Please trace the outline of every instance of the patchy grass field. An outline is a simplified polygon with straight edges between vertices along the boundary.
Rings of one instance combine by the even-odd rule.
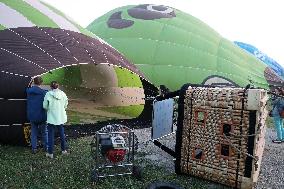
[[[90,144],[93,137],[83,137],[85,138],[73,139],[68,141],[71,153],[67,156],[61,155],[59,147],[57,146],[54,159],[49,159],[45,157],[45,153],[41,151],[36,154],[31,154],[30,148],[0,145],[0,188],[7,189],[5,188],[17,189],[28,188],[32,189],[37,188],[43,189],[64,188],[70,188],[79,189],[84,188],[107,189],[140,189],[145,188],[149,183],[158,180],[174,182],[187,189],[224,188],[228,188],[221,185],[211,183],[201,179],[184,176],[179,176],[166,170],[164,167],[160,167],[142,157],[146,154],[138,153],[138,160],[136,160],[136,164],[143,167],[143,180],[141,181],[136,179],[131,176],[115,177],[103,179],[95,185],[90,181],[90,175],[94,161],[92,158]],[[266,123],[269,128],[273,126],[272,120],[269,116]],[[80,118],[74,117],[74,122],[79,121]],[[113,110],[114,112],[118,112],[118,110]]]
[[[151,182],[157,180],[169,181],[177,183],[185,188],[192,188],[196,189],[206,188],[208,182],[200,180],[196,178],[191,178],[184,176],[178,176],[172,173],[169,173],[161,167],[158,167],[141,158],[136,163],[143,166],[143,180],[140,181],[131,176],[114,177],[103,179],[95,185],[90,181],[90,173],[92,169],[93,160],[91,154],[90,145],[92,137],[84,137],[86,138],[73,139],[68,142],[70,147],[71,153],[68,155],[61,155],[60,150],[57,145],[54,159],[49,159],[45,157],[45,153],[41,151],[36,154],[31,154],[30,149],[24,147],[0,146],[0,188],[11,188],[15,189],[19,188],[40,188],[44,189],[55,188],[85,188],[108,189],[129,189],[141,189]],[[142,157],[143,154],[137,155]]]
[[[97,115],[86,113],[78,112],[70,110],[67,110],[68,118],[68,124],[74,124],[91,123],[96,123],[101,121],[105,121],[109,120],[116,119],[115,117],[110,117],[112,118],[105,116]]]
[[[98,107],[95,109],[100,110],[100,115],[95,112],[91,113],[89,113],[71,110],[67,110],[68,120],[68,124],[92,123],[97,123],[97,122],[110,120],[117,119],[128,119],[138,117],[141,113],[143,111],[144,105],[131,105],[129,106],[112,106]]]
[[[98,109],[113,113],[117,113],[120,114],[134,118],[139,116],[143,110],[144,109],[144,105],[129,105],[131,106],[126,106],[110,107],[102,107],[98,108]]]

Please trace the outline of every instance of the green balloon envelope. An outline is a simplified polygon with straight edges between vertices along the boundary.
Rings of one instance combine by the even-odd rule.
[[[86,28],[106,41],[123,54],[138,67],[155,86],[165,85],[172,90],[176,90],[186,83],[215,85],[236,86],[245,86],[252,83],[255,87],[268,88],[275,85],[283,85],[283,81],[276,76],[265,64],[238,47],[232,42],[224,38],[206,24],[191,15],[170,7],[145,4],[146,5],[130,6],[120,7],[109,12],[95,20]]]

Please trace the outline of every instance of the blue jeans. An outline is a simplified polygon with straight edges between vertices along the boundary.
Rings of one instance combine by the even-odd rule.
[[[37,148],[37,143],[39,133],[41,136],[41,141],[44,149],[46,150],[47,148],[47,142],[48,144],[47,137],[47,127],[45,122],[41,123],[37,123],[31,122],[31,142],[32,150],[36,150]]]
[[[277,139],[280,140],[284,140],[284,131],[283,122],[283,118],[279,117],[273,117],[275,127],[277,134]]]
[[[48,152],[49,154],[53,154],[54,148],[54,144],[55,130],[58,130],[60,138],[61,144],[61,149],[62,151],[66,150],[66,142],[65,138],[64,129],[63,125],[56,125],[48,124],[47,128],[48,130]]]

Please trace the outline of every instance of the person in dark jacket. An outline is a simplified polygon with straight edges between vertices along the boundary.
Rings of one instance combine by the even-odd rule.
[[[27,95],[27,117],[31,124],[31,139],[32,153],[36,153],[37,151],[37,142],[38,134],[41,133],[41,141],[44,149],[47,150],[47,127],[46,123],[47,117],[46,112],[43,108],[42,104],[46,93],[48,92],[40,87],[43,81],[41,77],[35,77],[33,81],[34,81],[34,85],[31,87],[26,89]]]

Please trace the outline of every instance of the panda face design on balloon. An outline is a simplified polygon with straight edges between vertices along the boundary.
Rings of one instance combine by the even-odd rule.
[[[175,9],[166,6],[160,5],[145,4],[143,5],[139,5],[129,9],[127,11],[130,16],[137,19],[148,20],[152,20],[164,18],[171,18],[176,17],[174,10]],[[107,22],[108,27],[118,29],[122,29],[130,27],[134,24],[134,21],[132,20],[123,19],[122,16],[122,11],[118,11],[118,12],[113,13],[109,18]]]

